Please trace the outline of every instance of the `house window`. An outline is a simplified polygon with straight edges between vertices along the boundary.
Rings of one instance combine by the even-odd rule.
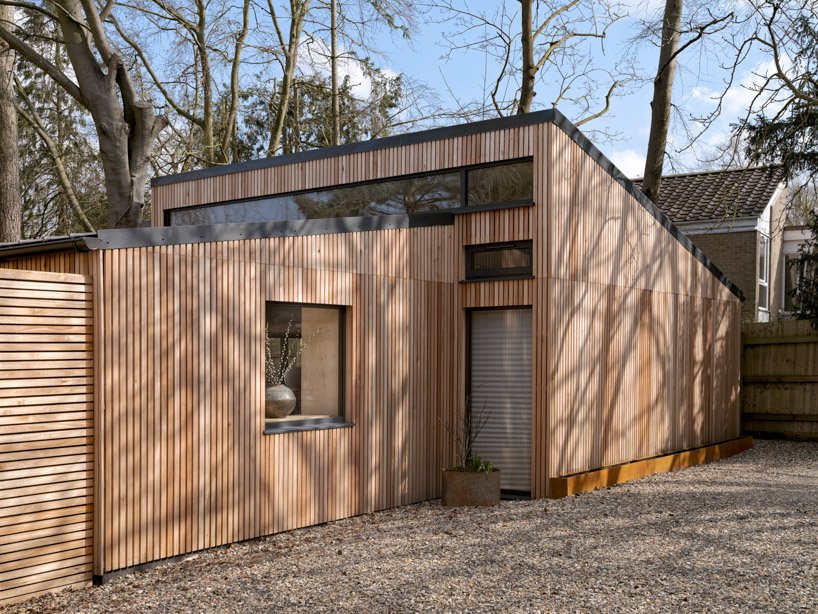
[[[475,280],[499,278],[513,278],[530,277],[532,273],[532,241],[527,241],[466,246],[466,265],[465,280]]]
[[[533,161],[529,160],[510,164],[496,165],[472,169],[467,172],[467,205],[480,205],[529,201],[533,200]]]
[[[413,175],[269,196],[238,201],[181,208],[166,212],[166,225],[174,226],[264,222],[404,214],[457,209],[464,206],[517,205],[531,204],[533,197],[533,160],[527,159]]]
[[[758,299],[758,308],[766,311],[769,310],[769,291],[770,269],[770,238],[765,235],[761,235],[759,257]]]
[[[783,310],[786,312],[795,312],[799,307],[797,300],[791,295],[797,287],[803,273],[803,268],[799,262],[800,256],[797,254],[790,254],[785,256],[783,273],[784,277]]]
[[[265,373],[265,406],[266,430],[331,426],[343,421],[343,376],[344,340],[343,333],[344,311],[342,307],[269,302],[266,306]]]

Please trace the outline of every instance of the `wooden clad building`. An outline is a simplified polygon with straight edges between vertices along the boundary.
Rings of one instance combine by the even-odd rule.
[[[740,291],[562,115],[553,110],[203,170],[154,180],[152,228],[110,231],[0,247],[3,267],[84,275],[93,282],[94,575],[99,575],[217,545],[438,497],[442,468],[453,461],[453,449],[442,424],[455,421],[469,393],[487,410],[487,426],[477,450],[508,472],[505,489],[547,498],[552,478],[728,440],[739,436]],[[265,419],[265,366],[293,360],[288,383],[299,394],[296,417]],[[288,335],[299,338],[301,354],[282,349]]]

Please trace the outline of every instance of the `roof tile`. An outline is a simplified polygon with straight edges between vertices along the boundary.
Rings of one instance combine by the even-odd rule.
[[[674,223],[760,216],[771,199],[783,177],[783,169],[779,166],[755,167],[663,176],[661,184],[660,195],[657,204]],[[642,178],[633,180],[637,187],[641,188]]]

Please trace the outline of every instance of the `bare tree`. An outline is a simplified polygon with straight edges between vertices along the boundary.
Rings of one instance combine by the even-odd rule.
[[[455,26],[454,31],[445,35],[448,47],[447,58],[456,52],[483,53],[492,61],[494,74],[486,79],[490,81],[484,102],[471,106],[473,111],[488,104],[498,116],[529,112],[536,99],[538,84],[547,90],[552,107],[562,104],[574,108],[569,113],[578,125],[599,117],[610,109],[611,97],[635,76],[628,58],[611,71],[600,67],[597,55],[604,52],[604,43],[608,29],[625,15],[625,7],[616,1],[602,0],[518,0],[521,10],[510,12],[506,3],[499,3],[493,11],[480,10],[472,3],[443,0],[430,5],[445,14],[445,21]]]
[[[153,104],[140,98],[121,56],[111,44],[103,24],[114,7],[113,0],[100,9],[90,0],[53,0],[53,12],[45,5],[25,5],[58,23],[76,81],[16,35],[10,26],[0,26],[0,38],[58,84],[91,114],[97,131],[108,199],[108,227],[137,227],[141,222],[148,168],[153,144],[158,134],[167,124],[166,118],[154,114]],[[11,6],[22,2],[6,2]]]
[[[676,59],[681,31],[683,0],[667,0],[664,12],[658,68],[654,82],[654,91],[651,103],[651,123],[642,190],[649,199],[656,201],[659,194],[670,119],[671,98],[676,67]]]
[[[399,33],[408,40],[415,28],[415,10],[410,0],[317,0],[316,6],[323,6],[330,15],[329,26],[321,20],[326,11],[314,11],[309,20],[311,39],[307,52],[310,60],[317,58],[320,64],[329,62],[332,99],[332,144],[340,144],[342,140],[342,125],[341,95],[339,85],[345,68],[357,63],[364,73],[371,68],[370,58],[374,56],[385,56],[384,50],[373,45],[375,32]],[[324,48],[321,37],[327,29],[329,36],[328,50]],[[403,86],[408,91],[408,80],[403,76]],[[321,65],[314,67],[321,73]],[[411,88],[415,91],[423,88]]]
[[[661,22],[661,30],[658,67],[653,83],[653,97],[651,103],[651,122],[642,189],[648,198],[656,202],[659,196],[671,116],[672,95],[678,55],[703,37],[722,30],[732,19],[733,13],[723,16],[715,16],[707,9],[707,20],[702,23],[694,23],[682,28],[683,0],[667,0]],[[681,38],[684,33],[690,35],[680,47]]]
[[[19,80],[15,78],[15,86],[19,96],[23,100],[23,105],[17,105],[17,112],[32,128],[44,143],[56,169],[61,192],[68,202],[75,217],[85,230],[91,232],[95,230],[82,208],[77,197],[71,180],[63,162],[62,154],[52,138],[37,111],[36,107],[30,99]]]
[[[130,10],[123,19],[110,18],[122,40],[133,52],[147,72],[151,80],[175,113],[198,128],[202,151],[198,154],[206,166],[229,163],[230,143],[237,129],[242,57],[250,25],[250,0],[232,1],[217,3],[198,0],[177,3],[172,0],[147,0],[146,2],[129,5]],[[162,57],[167,54],[160,38],[170,32],[176,33],[173,45],[183,57],[190,57],[189,64],[170,62],[170,66],[179,67],[179,73],[163,75],[156,66],[152,56]],[[216,64],[224,64],[229,70],[226,101],[228,106],[220,132],[216,135],[215,120],[217,96],[215,81],[220,76]],[[234,23],[233,12],[239,12]],[[198,149],[191,142],[190,149]],[[232,57],[227,51],[232,48]]]
[[[310,7],[310,0],[290,0],[290,8],[289,31],[286,42],[279,23],[279,18],[275,10],[273,0],[268,0],[268,9],[276,34],[281,55],[283,55],[283,60],[279,59],[282,70],[282,78],[267,152],[267,156],[273,156],[279,148],[282,133],[291,95],[291,89],[297,65],[298,56],[305,19]]]
[[[755,81],[747,87],[756,93],[746,114],[736,125],[736,137],[745,144],[747,153],[754,159],[782,164],[789,179],[801,174],[811,178],[818,176],[818,58],[815,51],[818,46],[818,0],[799,0],[795,2],[774,2],[752,3],[752,29],[736,47],[736,60],[730,73],[734,75],[739,62],[754,46],[765,53],[771,62],[766,71],[754,73]]]
[[[340,145],[340,102],[338,82],[338,71],[339,73],[338,60],[337,40],[338,32],[338,5],[337,0],[331,0],[331,77],[332,99],[332,116],[333,130],[332,145]]]
[[[20,195],[18,161],[18,138],[16,110],[14,100],[14,78],[15,50],[0,40],[0,241],[5,242],[18,241],[21,237],[21,229],[22,211]],[[14,6],[0,6],[0,21],[3,27],[14,27]]]

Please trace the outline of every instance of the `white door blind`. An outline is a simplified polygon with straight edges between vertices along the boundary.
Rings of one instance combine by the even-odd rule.
[[[484,421],[475,443],[473,453],[490,462],[501,471],[501,488],[509,490],[530,492],[531,452],[532,324],[531,309],[503,309],[471,312],[471,393],[474,416],[478,422]]]

